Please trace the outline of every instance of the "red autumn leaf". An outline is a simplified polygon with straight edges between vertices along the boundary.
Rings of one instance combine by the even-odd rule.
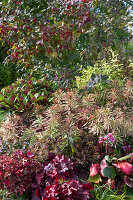
[[[99,164],[92,164],[90,168],[90,175],[91,177],[97,175],[99,172],[100,167]]]
[[[120,169],[123,173],[127,175],[131,175],[133,171],[133,167],[131,163],[130,165],[130,163],[126,161],[124,161],[114,164],[114,166]]]

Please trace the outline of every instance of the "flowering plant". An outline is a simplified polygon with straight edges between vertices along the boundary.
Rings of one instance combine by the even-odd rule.
[[[115,178],[118,173],[122,178],[124,174],[124,176],[123,181],[124,179],[124,183],[131,187],[133,183],[131,183],[129,176],[131,176],[133,171],[132,158],[133,160],[133,154],[129,154],[129,155],[122,157],[118,159],[115,157],[109,157],[109,155],[106,155],[101,161],[99,165],[99,163],[95,164],[92,164],[90,168],[90,173],[89,180],[87,181],[98,183],[103,180],[101,178],[101,177],[108,178],[107,183],[108,184],[110,184],[112,188],[115,188]],[[126,160],[130,158],[130,161],[128,161]]]
[[[103,143],[106,142],[107,142],[106,147],[106,153],[108,149],[108,143],[113,143],[114,141],[114,137],[111,133],[107,133],[109,134],[103,137],[100,137],[99,143],[101,144],[101,153],[102,151]]]

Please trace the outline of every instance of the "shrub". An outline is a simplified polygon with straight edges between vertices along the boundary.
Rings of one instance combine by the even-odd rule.
[[[96,159],[99,155],[98,136],[103,137],[109,133],[112,133],[115,138],[114,146],[124,142],[122,140],[125,136],[133,134],[132,133],[132,82],[128,81],[122,88],[118,83],[110,83],[110,87],[102,92],[87,94],[81,97],[76,90],[64,92],[60,90],[54,93],[54,104],[41,113],[37,120],[36,120],[31,124],[30,131],[36,135],[36,142],[34,141],[31,149],[36,155],[34,145],[40,141],[44,144],[48,144],[48,149],[53,151],[56,153],[61,151],[65,154],[70,155],[75,155],[77,162],[84,164],[91,163],[92,159]],[[41,156],[41,149],[38,148],[38,152]],[[45,147],[44,150],[45,153]]]
[[[16,68],[15,64],[8,63],[10,64],[7,65],[2,63],[2,61],[1,59],[0,66],[0,89],[1,89],[12,84],[15,80],[16,81],[17,78],[20,77],[20,72],[17,71],[17,66]]]
[[[34,160],[34,156],[29,152],[25,153],[21,152],[23,151],[17,150],[9,156],[6,154],[0,156],[0,188],[3,189],[7,188],[10,192],[17,194],[21,194],[22,195],[26,190],[30,190],[31,188],[32,183],[37,171],[40,169],[40,165]]]
[[[55,89],[56,89],[54,84],[46,79],[42,78],[42,79],[37,80],[33,77],[29,76],[29,78],[25,80],[21,79],[19,79],[14,83],[12,85],[2,89],[0,93],[0,104],[4,106],[8,110],[12,111],[23,112],[24,110],[31,109],[33,106],[34,105],[38,104],[47,105],[52,101],[52,94]]]
[[[120,83],[124,82],[123,81],[123,63],[122,65],[118,59],[118,56],[114,54],[114,53],[111,49],[110,54],[111,54],[108,59],[98,60],[100,61],[95,62],[94,66],[87,66],[87,69],[82,69],[81,73],[83,74],[81,76],[77,76],[76,79],[77,87],[80,89],[85,88],[87,85],[93,73],[94,75],[98,74],[99,76],[100,72],[103,76],[107,76],[109,81],[114,80],[119,80]],[[107,87],[107,83],[104,79],[102,80],[96,84],[95,85],[97,88],[102,89]]]
[[[34,193],[33,200],[36,196],[37,200],[41,199],[41,195],[43,200],[44,199],[71,199],[82,199],[86,200],[90,198],[91,197],[90,190],[92,190],[93,189],[91,185],[87,182],[83,183],[76,172],[76,169],[74,168],[74,164],[69,158],[65,158],[64,155],[58,155],[56,156],[52,155],[50,159],[44,163],[44,167],[42,169],[36,176],[36,181],[37,182],[32,185],[35,189],[36,187],[36,192]],[[44,186],[43,189],[40,193],[39,187],[40,186]]]
[[[92,161],[92,156],[97,149],[96,144],[97,138],[98,137],[88,133],[88,129],[90,122],[91,117],[96,105],[92,97],[90,97],[90,101],[88,101],[88,97],[80,98],[76,90],[73,90],[66,92],[60,90],[54,93],[54,104],[52,105],[38,117],[38,119],[34,121],[29,129],[36,135],[37,139],[33,144],[34,145],[43,140],[42,144],[47,144],[49,150],[53,151],[56,153],[63,152],[63,154],[72,155],[78,154],[77,158],[80,157],[83,162]],[[34,146],[33,145],[31,149],[35,154],[34,150]],[[96,148],[94,151],[94,145]],[[41,149],[40,151],[42,151],[42,147]],[[39,154],[39,147],[38,152]],[[45,148],[44,151],[45,153]]]

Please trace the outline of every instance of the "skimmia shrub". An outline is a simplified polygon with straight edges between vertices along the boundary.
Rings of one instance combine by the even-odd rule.
[[[33,106],[33,105],[40,104],[45,105],[49,104],[52,100],[52,94],[56,88],[54,83],[51,83],[53,82],[47,80],[47,78],[38,79],[38,80],[33,77],[29,76],[29,78],[24,80],[25,79],[19,79],[14,83],[12,85],[2,89],[0,93],[0,104],[5,107],[6,107],[7,110],[21,112],[28,109],[30,110]]]

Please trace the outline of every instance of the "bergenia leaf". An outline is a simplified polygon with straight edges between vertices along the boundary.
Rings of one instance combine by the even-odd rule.
[[[130,177],[126,176],[125,175],[124,180],[127,186],[131,187],[133,190],[133,177]]]
[[[105,158],[106,161],[109,162],[110,162],[110,160],[109,155],[106,155]]]
[[[109,167],[105,167],[103,170],[103,175],[108,178],[112,178],[111,179],[115,178],[116,174],[116,172],[113,166],[107,166]]]
[[[90,168],[90,177],[92,177],[98,174],[100,169],[100,168],[99,164],[92,164]]]
[[[107,167],[108,165],[106,160],[105,159],[104,157],[100,164],[100,168],[101,168],[100,172],[103,177],[105,177],[103,173],[103,169]]]
[[[128,163],[130,162],[124,161],[120,161],[122,162],[114,163],[113,164],[114,166],[120,169],[123,173],[127,175],[131,175],[133,171],[133,167],[132,164]]]
[[[98,174],[94,176],[89,176],[88,182],[89,180],[89,182],[98,183],[102,181],[100,174]]]

